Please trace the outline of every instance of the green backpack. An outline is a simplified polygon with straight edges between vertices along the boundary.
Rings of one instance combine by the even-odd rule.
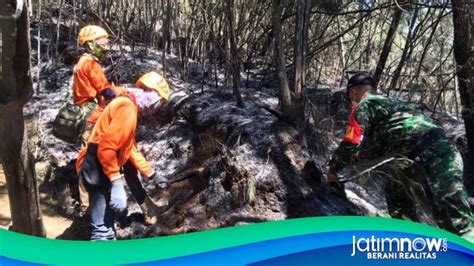
[[[96,101],[91,101],[86,103],[82,106],[78,106],[72,103],[72,98],[69,93],[66,97],[66,104],[61,107],[53,123],[53,127],[52,132],[54,136],[66,142],[73,144],[80,144],[81,136],[84,130],[86,125],[86,121],[90,114],[96,109],[97,105]]]

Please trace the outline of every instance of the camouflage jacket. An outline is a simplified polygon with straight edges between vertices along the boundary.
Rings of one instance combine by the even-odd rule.
[[[404,102],[396,99],[388,98],[376,93],[370,92],[353,108],[344,139],[334,153],[329,165],[329,173],[336,173],[347,165],[352,164],[357,160],[363,158],[371,159],[388,154],[396,154],[409,155],[414,151],[415,145],[420,138],[429,131],[441,128],[421,114],[418,114]],[[354,126],[356,134],[358,130],[362,136],[354,136]]]

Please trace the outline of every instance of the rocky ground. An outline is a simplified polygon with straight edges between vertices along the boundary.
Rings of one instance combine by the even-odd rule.
[[[138,146],[148,160],[166,176],[185,170],[203,166],[204,173],[173,185],[167,190],[156,189],[153,184],[144,183],[145,188],[155,201],[166,199],[169,203],[169,208],[159,216],[157,224],[146,227],[142,222],[138,205],[129,197],[130,202],[127,214],[119,218],[118,237],[123,239],[182,233],[256,222],[311,216],[338,215],[364,215],[387,216],[388,212],[382,185],[375,176],[345,183],[345,192],[328,186],[323,181],[327,163],[342,134],[347,111],[340,92],[327,86],[321,86],[308,89],[307,97],[312,114],[309,126],[303,130],[298,130],[261,107],[278,108],[278,101],[275,87],[251,86],[243,90],[244,107],[236,107],[230,89],[224,85],[224,76],[219,72],[220,87],[216,89],[211,81],[202,82],[206,74],[199,65],[192,62],[189,78],[184,82],[179,76],[177,59],[169,56],[167,78],[174,92],[187,95],[189,99],[177,110],[165,109],[154,117],[141,121],[137,133]],[[25,109],[31,140],[34,144],[41,192],[50,197],[42,197],[42,203],[55,213],[67,219],[71,224],[58,238],[87,239],[87,221],[74,217],[77,204],[77,176],[73,168],[78,147],[62,142],[51,134],[52,123],[70,88],[70,78],[72,74],[72,61],[63,59],[61,64],[45,63],[33,69],[34,78],[40,69],[40,78],[35,80],[35,93]],[[152,70],[161,71],[161,53],[153,51],[123,49],[120,53],[114,53],[115,68],[109,68],[109,75],[118,83],[133,83],[140,75]],[[449,135],[464,149],[466,144],[462,122],[446,114],[438,114],[434,117],[447,126]]]

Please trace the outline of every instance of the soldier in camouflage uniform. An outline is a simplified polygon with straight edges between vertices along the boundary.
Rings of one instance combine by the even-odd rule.
[[[361,72],[354,75],[349,81],[347,88],[347,95],[353,103],[352,109],[347,130],[344,139],[334,153],[329,165],[328,182],[333,183],[337,182],[337,173],[346,166],[351,165],[361,159],[371,159],[390,154],[407,157],[421,164],[426,174],[428,184],[434,199],[434,206],[442,211],[443,215],[448,217],[450,224],[446,229],[473,239],[473,215],[468,202],[466,190],[463,184],[463,163],[461,155],[454,143],[447,139],[442,129],[424,116],[416,113],[403,102],[380,95],[371,91],[375,86],[375,82],[369,74]]]

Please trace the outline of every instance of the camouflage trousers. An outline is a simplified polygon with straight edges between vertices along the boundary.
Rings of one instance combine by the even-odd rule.
[[[433,194],[434,202],[435,206],[440,212],[448,217],[455,232],[461,234],[469,230],[472,224],[474,217],[469,205],[467,192],[463,182],[463,160],[460,153],[454,143],[446,138],[440,138],[422,151],[419,156],[426,172],[427,180]]]
[[[81,144],[81,148],[86,146],[87,141],[91,134],[93,128],[95,124],[88,122],[88,120],[92,113],[96,110],[98,105],[95,101],[91,101],[86,103],[81,107],[84,114],[84,121],[82,130],[80,138]]]
[[[473,225],[474,216],[469,205],[466,189],[463,183],[463,161],[460,153],[454,143],[443,137],[434,140],[417,153],[418,169],[408,169],[404,171],[407,179],[389,183],[386,189],[387,197],[387,202],[392,215],[395,210],[403,210],[405,214],[411,218],[415,217],[415,220],[423,220],[420,214],[420,208],[417,203],[413,204],[413,199],[421,195],[426,193],[433,203],[431,207],[433,213],[436,218],[438,225],[449,231],[460,235],[470,230]],[[423,188],[406,188],[408,183],[415,183],[419,181]]]

